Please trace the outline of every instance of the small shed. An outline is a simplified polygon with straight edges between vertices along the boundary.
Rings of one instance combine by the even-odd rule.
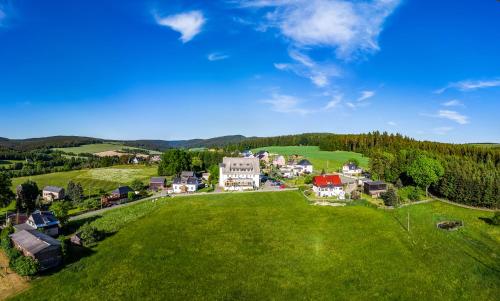
[[[128,186],[121,186],[111,192],[111,197],[115,199],[120,199],[127,198],[128,196],[128,192],[133,192],[133,189]]]
[[[166,186],[167,182],[165,177],[152,177],[150,180],[150,189],[155,191],[162,190],[167,187]]]
[[[14,247],[20,251],[25,256],[29,256],[39,261],[41,271],[58,266],[62,263],[62,257],[61,242],[47,235],[36,230],[23,230],[10,235]]]
[[[382,181],[368,181],[364,182],[364,192],[369,195],[373,197],[380,197],[380,194],[386,192],[387,190],[387,183],[386,183]]]

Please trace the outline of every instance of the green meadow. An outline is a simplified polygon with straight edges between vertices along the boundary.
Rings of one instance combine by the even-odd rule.
[[[390,211],[385,211],[367,206],[323,207],[310,205],[298,191],[289,192],[227,194],[166,198],[155,202],[149,201],[106,212],[91,222],[98,228],[113,233],[93,249],[93,253],[55,273],[33,280],[29,289],[16,296],[13,300],[381,300],[497,300],[500,293],[500,228],[490,225],[480,218],[490,217],[492,213],[466,209],[438,202],[427,203]],[[437,229],[435,223],[447,219],[458,219],[464,222],[465,227],[451,232]],[[408,210],[410,214],[410,232],[406,230]]]
[[[106,168],[86,169],[64,172],[51,173],[47,174],[15,178],[12,179],[12,184],[13,190],[18,185],[28,180],[35,181],[40,189],[48,185],[66,187],[70,180],[74,182],[79,183],[83,186],[85,193],[91,192],[96,193],[101,189],[108,191],[115,189],[120,185],[129,184],[135,179],[139,179],[145,182],[152,176],[157,174],[157,166],[131,165],[119,165]]]
[[[116,143],[100,143],[98,144],[89,144],[83,145],[76,147],[58,148],[54,148],[54,150],[62,151],[64,152],[77,154],[88,153],[97,153],[107,151],[119,151],[124,149],[128,149],[145,150],[140,148],[128,146],[122,144]],[[156,151],[151,151],[147,150],[152,154],[161,154]]]
[[[368,166],[369,158],[358,153],[345,151],[322,151],[316,146],[268,146],[251,150],[255,153],[260,150],[266,150],[272,153],[287,156],[297,154],[303,156],[311,162],[315,170],[319,172],[323,169],[327,172],[338,171],[347,160],[354,158],[358,160],[362,168],[367,168]]]

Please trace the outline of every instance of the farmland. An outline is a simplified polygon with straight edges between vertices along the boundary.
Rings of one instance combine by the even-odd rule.
[[[156,175],[157,169],[155,166],[132,165],[121,165],[106,168],[88,169],[54,173],[26,177],[12,178],[12,185],[13,188],[27,180],[31,180],[37,183],[39,188],[50,185],[65,187],[70,180],[82,185],[86,194],[90,191],[92,193],[96,193],[101,189],[107,191],[114,189],[119,185],[128,184],[137,179],[145,181],[150,177]]]
[[[315,170],[320,172],[323,168],[327,172],[337,171],[347,160],[354,158],[358,160],[361,167],[366,168],[368,165],[369,158],[365,157],[361,154],[353,152],[341,151],[322,151],[316,146],[271,146],[267,147],[264,147],[252,150],[254,152],[261,150],[266,150],[270,152],[286,156],[296,154],[303,156],[309,160],[312,163]]]
[[[55,148],[53,149],[69,153],[79,154],[86,153],[91,153],[93,154],[101,152],[110,151],[120,151],[126,149],[145,150],[140,148],[132,147],[117,143],[102,143],[98,144],[90,144],[82,145],[77,147],[59,148]],[[148,151],[153,154],[160,154],[156,151]]]
[[[350,300],[384,299],[391,300],[495,300],[500,293],[499,279],[500,275],[500,229],[481,220],[491,214],[435,202],[389,211],[380,210],[365,206],[323,207],[310,206],[298,192],[277,192],[211,195],[163,199],[156,202],[146,202],[108,212],[91,223],[99,228],[115,234],[102,241],[90,255],[56,273],[33,280],[30,289],[16,296],[14,300],[102,300],[125,299],[133,300],[168,299],[197,300],[203,299],[278,300],[302,299],[319,300],[329,299]],[[452,232],[437,229],[434,223],[444,219],[458,219],[464,221],[465,227]],[[405,229],[407,209],[411,217],[411,232]]]

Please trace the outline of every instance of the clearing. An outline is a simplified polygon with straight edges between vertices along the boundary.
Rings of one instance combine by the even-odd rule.
[[[78,154],[85,153],[91,153],[93,154],[102,152],[113,151],[118,151],[126,149],[144,150],[149,152],[151,154],[161,154],[160,152],[151,150],[147,150],[140,148],[128,146],[122,144],[116,143],[101,143],[97,144],[89,144],[83,145],[76,147],[58,148],[54,148],[53,150],[64,151],[62,152]]]
[[[358,160],[362,168],[367,168],[369,159],[358,153],[345,151],[322,151],[316,146],[271,146],[254,149],[251,151],[255,153],[260,150],[266,150],[271,153],[283,155],[285,156],[297,154],[303,156],[310,161],[313,165],[315,172],[320,172],[323,168],[327,172],[331,172],[338,171],[347,160],[354,158]]]
[[[329,207],[311,206],[299,192],[276,192],[272,193],[242,193],[166,198],[155,202],[149,201],[107,212],[91,222],[99,228],[114,233],[97,246],[92,254],[54,274],[32,281],[30,289],[16,296],[14,300],[163,300],[167,299],[192,300],[366,300],[370,299],[409,300],[496,300],[500,293],[500,228],[488,224],[480,219],[491,214],[435,202],[388,211],[362,206]],[[464,227],[452,232],[436,229],[436,222],[447,219],[464,221]],[[407,209],[411,217],[411,235],[405,230]]]

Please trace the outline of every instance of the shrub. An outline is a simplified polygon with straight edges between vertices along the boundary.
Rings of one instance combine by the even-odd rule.
[[[27,256],[21,256],[12,261],[11,268],[18,274],[22,276],[31,276],[36,274],[39,270],[39,262],[31,257]]]
[[[87,199],[84,201],[83,202],[81,207],[84,209],[89,210],[96,209],[100,208],[101,205],[101,201],[98,199]]]
[[[2,230],[0,234],[0,241],[6,240],[10,241],[9,235],[13,233],[14,233],[14,229],[12,225],[10,225],[2,229]]]
[[[359,200],[361,197],[361,193],[359,191],[355,190],[353,191],[352,191],[351,195],[351,199],[354,200]]]
[[[14,249],[10,243],[10,248],[4,249],[5,253],[6,254],[8,258],[10,263],[14,262],[12,261],[14,260],[22,256],[22,255],[15,247]]]
[[[313,177],[310,175],[306,175],[304,178],[304,184],[312,184],[313,180]]]
[[[83,242],[83,246],[89,247],[95,245],[99,240],[101,236],[99,230],[95,227],[89,224],[90,223],[85,223],[80,229],[79,234]]]
[[[381,194],[381,198],[383,199],[385,205],[388,206],[396,206],[398,202],[398,196],[395,189],[391,187],[388,188],[387,192]]]
[[[129,191],[127,195],[128,200],[134,200],[135,196],[135,192],[131,191]]]
[[[492,224],[495,225],[500,225],[500,211],[496,211],[491,219]]]
[[[416,187],[413,187],[408,193],[408,199],[410,199],[412,201],[417,201],[421,200],[421,196],[422,194],[420,189]]]

